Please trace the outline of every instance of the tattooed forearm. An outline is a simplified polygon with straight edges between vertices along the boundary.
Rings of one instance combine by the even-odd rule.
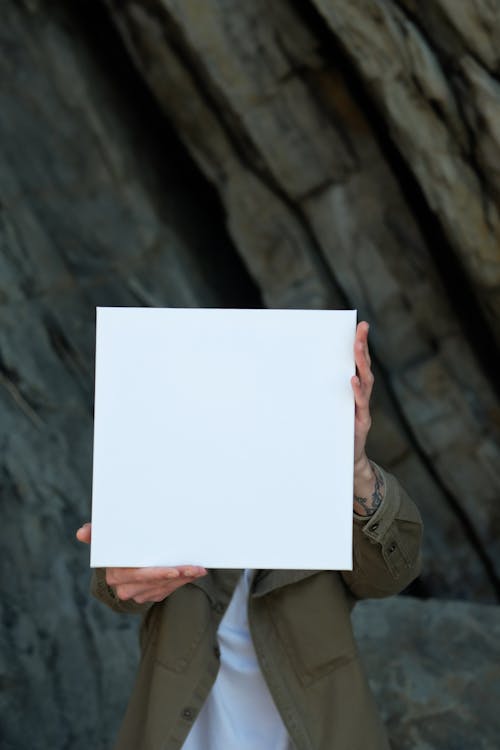
[[[361,515],[370,516],[374,514],[382,502],[385,492],[385,486],[383,477],[377,467],[372,464],[372,468],[375,478],[374,490],[369,498],[365,497],[355,496],[354,500],[360,508],[355,510]]]

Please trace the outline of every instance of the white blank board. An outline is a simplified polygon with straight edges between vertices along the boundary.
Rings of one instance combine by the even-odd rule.
[[[350,380],[355,371],[353,352],[356,311],[135,308],[97,308],[97,322],[91,567],[150,566],[192,564],[215,568],[252,568],[351,569],[352,559],[354,400]]]

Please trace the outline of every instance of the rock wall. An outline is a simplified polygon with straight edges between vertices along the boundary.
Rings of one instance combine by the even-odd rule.
[[[495,606],[437,600],[422,601],[409,597],[399,597],[385,600],[362,602],[356,606],[353,617],[356,636],[372,689],[389,732],[392,747],[397,750],[496,750],[500,733],[500,718],[498,714],[498,698],[500,694],[499,607]]]
[[[498,349],[499,177],[498,15],[486,1],[457,6],[447,0],[324,2],[208,0],[127,0],[68,4],[60,0],[6,0],[0,37],[0,404],[2,533],[2,595],[0,602],[2,748],[108,748],[126,701],[137,654],[135,619],[113,615],[88,598],[88,551],[74,543],[73,532],[90,511],[94,321],[95,305],[353,307],[370,322],[377,381],[370,455],[397,474],[421,507],[426,525],[423,574],[411,591],[433,600],[362,603],[354,618],[371,678],[397,748],[491,748],[497,727],[492,699],[500,690],[493,662],[500,568]]]
[[[75,529],[90,516],[95,305],[221,306],[260,305],[260,295],[248,279],[222,228],[221,209],[135,76],[104,11],[76,12],[64,3],[37,4],[12,2],[2,4],[0,138],[1,225],[0,230],[0,493],[2,508],[2,594],[0,598],[1,747],[7,750],[79,750],[109,747],[127,698],[137,655],[136,620],[116,617],[89,597],[88,550],[74,540]]]
[[[371,448],[372,456],[394,471],[420,503],[427,526],[421,586],[431,594],[494,601],[500,589],[499,412],[497,385],[492,368],[499,358],[495,347],[500,236],[491,172],[496,170],[483,159],[480,171],[470,121],[463,113],[466,102],[480,128],[479,104],[448,77],[446,64],[459,71],[470,62],[464,45],[454,45],[442,53],[428,41],[441,33],[434,13],[429,16],[429,40],[396,2],[294,3],[281,0],[243,4],[233,0],[125,0],[107,4],[140,73],[194,157],[222,198],[232,239],[270,307],[354,307],[373,324],[371,337],[377,362],[377,380]]]

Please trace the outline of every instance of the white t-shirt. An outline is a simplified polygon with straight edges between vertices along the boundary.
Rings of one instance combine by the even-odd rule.
[[[245,570],[236,586],[229,606],[219,625],[218,638],[220,649],[220,668],[211,692],[197,717],[183,746],[183,750],[293,750],[286,729],[275,705],[260,669],[248,626],[247,604],[253,570]]]

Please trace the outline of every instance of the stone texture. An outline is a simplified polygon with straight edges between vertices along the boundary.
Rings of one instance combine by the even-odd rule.
[[[500,719],[498,708],[500,693],[500,607],[434,600],[421,601],[410,597],[398,597],[385,600],[361,602],[356,606],[353,617],[356,634],[369,679],[388,730],[392,746],[397,750],[497,750],[500,733]]]
[[[171,135],[169,145],[156,138],[160,121],[163,138],[168,128],[143,90],[119,45],[109,22],[105,63],[84,23],[106,26],[107,16],[70,13],[63,2],[44,5],[10,2],[2,7],[0,74],[3,84],[0,96],[0,441],[0,495],[2,502],[2,593],[0,607],[1,742],[5,750],[108,748],[125,705],[137,656],[135,618],[119,618],[89,598],[88,550],[75,542],[74,531],[90,514],[94,331],[95,305],[158,305],[189,306],[260,305],[260,300],[231,249],[212,196]]]
[[[363,104],[354,96],[342,62],[326,56],[294,5],[281,0],[244,6],[234,0],[207,0],[202,9],[195,0],[128,0],[118,3],[108,0],[108,6],[140,71],[202,169],[217,188],[224,203],[231,236],[270,306],[296,307],[353,306],[372,322],[372,344],[379,365],[376,404],[380,417],[374,428],[371,450],[383,464],[400,473],[399,457],[384,448],[383,433],[391,432],[414,455],[411,472],[404,471],[407,487],[414,496],[426,485],[430,490],[418,498],[427,524],[424,579],[432,593],[455,596],[474,589],[476,598],[494,600],[494,589],[484,576],[484,567],[500,576],[498,473],[500,454],[498,427],[498,399],[465,335],[432,256],[440,251],[419,222],[398,183]],[[444,114],[436,126],[442,135],[442,159],[454,165],[448,194],[442,196],[458,237],[465,221],[476,249],[490,253],[499,239],[493,224],[488,228],[488,243],[479,242],[472,215],[481,203],[478,184],[459,173],[455,153],[468,137],[456,100],[422,36],[406,20],[407,38],[392,19],[397,10],[385,3],[362,20],[364,4],[325,4],[324,10],[334,34],[346,45],[352,40],[352,57],[369,35],[361,65],[378,72],[388,90],[398,96],[399,75],[416,76],[425,91],[427,109],[417,119],[410,94],[404,89],[409,104],[399,114],[414,152],[440,143],[434,131],[436,116],[427,99],[437,99]],[[443,539],[460,539],[455,570],[444,564]],[[435,171],[442,168],[430,149],[425,158]],[[482,260],[481,269],[494,287],[495,273],[488,274]],[[378,78],[367,80],[375,95]],[[415,177],[424,166],[416,159]],[[420,132],[423,116],[431,123]],[[414,144],[411,127],[419,129]]]
[[[324,12],[325,24],[299,13],[313,4],[227,0],[129,0],[106,3],[142,79],[131,68],[99,4],[70,4],[57,0],[8,1],[3,9],[0,105],[0,485],[3,511],[1,624],[2,748],[107,748],[124,708],[137,655],[135,618],[117,617],[88,599],[87,551],[73,542],[73,531],[89,514],[91,467],[94,311],[96,305],[260,306],[262,299],[246,273],[253,277],[266,305],[278,307],[357,307],[371,322],[377,384],[370,454],[397,474],[422,508],[426,525],[424,571],[416,590],[436,596],[495,601],[499,577],[499,409],[494,372],[482,363],[466,320],[497,322],[498,74],[498,13],[484,0],[456,7],[450,0],[348,3],[313,3]],[[498,697],[498,609],[457,603],[397,601],[360,604],[355,615],[372,680],[397,748],[489,748],[498,726],[492,697]],[[484,309],[462,293],[458,304],[446,275],[461,264]],[[175,131],[217,191],[226,215],[181,149]],[[395,149],[422,192],[415,206]],[[144,80],[171,123],[164,120],[143,85]],[[381,136],[376,120],[387,123],[388,135]],[[234,245],[221,229],[225,219]],[[363,95],[356,79],[369,86]]]
[[[447,76],[445,64],[441,59],[423,31],[427,26],[425,13],[421,14],[420,25],[402,11],[401,4],[390,0],[315,0],[315,4],[324,16],[331,29],[357,68],[383,112],[384,119],[396,144],[408,162],[432,209],[439,217],[450,241],[468,271],[496,335],[495,324],[500,316],[500,219],[497,200],[484,187],[482,177],[475,168],[472,139],[481,139],[481,130],[468,133],[461,115],[462,104],[456,92],[457,84]],[[460,29],[470,28],[478,43],[476,33],[479,27],[487,28],[492,13],[487,3],[469,3],[467,11],[463,10],[458,14]],[[451,19],[452,2],[442,2],[441,6]],[[466,63],[467,57],[460,55],[454,64]],[[473,101],[467,99],[467,107],[473,106]],[[483,69],[483,76],[488,78],[488,72]]]

